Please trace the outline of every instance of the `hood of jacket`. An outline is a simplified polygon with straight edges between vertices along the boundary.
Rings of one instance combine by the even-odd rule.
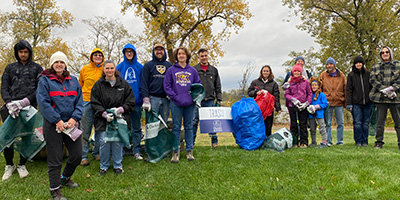
[[[152,57],[153,61],[163,62],[167,60],[167,54],[165,48],[164,51],[164,55],[161,61],[157,59],[157,57],[155,55],[155,51],[153,50],[155,50],[153,47],[152,53]],[[135,52],[137,51],[135,50],[134,50]]]
[[[131,44],[129,43],[125,45],[122,51],[124,58],[124,62],[128,62],[129,64],[129,60],[126,57],[124,53],[126,49],[132,49],[134,52],[135,53],[131,63],[133,63],[137,62],[137,53],[136,48]]]
[[[20,40],[16,45],[15,43],[14,49],[14,53],[15,57],[19,63],[20,61],[20,59],[18,55],[18,50],[21,50],[26,48],[27,50],[28,48],[29,54],[28,62],[32,61],[33,54],[32,47],[28,42],[24,40]]]
[[[92,58],[93,54],[97,52],[100,52],[103,56],[101,64],[99,66],[102,66],[105,60],[104,54],[102,50],[99,48],[94,48],[91,53],[89,58],[90,62],[93,66],[97,66],[93,61]]]
[[[383,46],[380,51],[379,55],[382,62],[385,63],[382,58],[381,53],[385,47],[386,48],[390,51],[390,62],[394,61],[393,60],[393,54],[391,48],[387,47],[388,46]]]
[[[357,73],[362,72],[364,72],[366,70],[365,67],[365,60],[362,58],[364,57],[358,56],[356,57],[355,58],[353,62],[352,69],[352,71]],[[362,70],[357,69],[355,65],[357,64],[355,63],[359,63],[359,62],[363,64],[362,68],[360,69]]]

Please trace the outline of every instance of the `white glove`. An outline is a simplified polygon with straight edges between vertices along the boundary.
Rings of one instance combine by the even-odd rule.
[[[149,97],[147,97],[143,98],[143,100],[142,109],[148,111],[148,113],[151,109],[151,105]]]
[[[14,118],[18,117],[19,115],[20,110],[25,107],[30,105],[30,103],[29,99],[25,98],[21,100],[19,100],[13,101],[6,104],[6,106],[8,110],[10,115]]]
[[[295,106],[299,107],[301,103],[300,101],[293,97],[291,100],[291,101]]]
[[[107,113],[105,110],[102,114],[102,117],[106,119],[108,123],[109,122],[110,122],[114,120],[114,114],[112,113]]]
[[[290,84],[291,83],[287,82],[283,84],[282,87],[283,90],[287,90],[289,88]]]
[[[311,114],[314,114],[316,111],[316,107],[313,105],[311,105],[307,107],[307,111]]]
[[[298,106],[297,106],[300,111],[304,110],[305,109],[309,106],[309,102],[307,101],[303,103],[302,103]]]

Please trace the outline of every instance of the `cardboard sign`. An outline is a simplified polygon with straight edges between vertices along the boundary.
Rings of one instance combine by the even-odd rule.
[[[228,132],[233,132],[233,125],[231,112],[231,108],[229,107],[205,107],[199,109],[200,131],[200,133],[207,133]]]

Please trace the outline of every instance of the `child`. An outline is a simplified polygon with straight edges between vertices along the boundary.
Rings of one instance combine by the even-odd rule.
[[[300,141],[300,148],[306,148],[308,145],[308,134],[307,125],[308,113],[306,109],[310,104],[312,98],[312,94],[310,86],[308,82],[302,75],[302,68],[300,65],[296,64],[293,68],[291,76],[291,80],[289,82],[289,88],[285,92],[285,98],[287,99],[290,118],[290,131],[297,137],[297,141]],[[298,147],[298,144],[295,144],[294,147]]]
[[[321,92],[320,85],[321,87],[321,82],[316,78],[312,77],[310,80],[310,84],[311,88],[313,94],[311,104],[307,109],[310,114],[309,115],[309,119],[310,131],[312,140],[312,144],[309,146],[315,146],[317,145],[316,140],[316,130],[318,124],[319,128],[322,139],[322,141],[318,147],[319,148],[326,148],[327,146],[327,139],[326,128],[324,120],[324,110],[328,105],[327,99],[325,94]]]

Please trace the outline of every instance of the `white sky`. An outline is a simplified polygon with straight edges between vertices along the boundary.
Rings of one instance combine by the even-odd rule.
[[[270,65],[276,77],[285,75],[283,64],[286,60],[293,59],[288,57],[289,51],[302,51],[308,49],[313,46],[318,50],[318,46],[314,41],[306,32],[298,30],[296,27],[300,22],[299,18],[295,17],[289,18],[290,10],[282,5],[281,0],[250,0],[250,11],[254,16],[248,21],[246,21],[243,29],[239,30],[239,34],[231,36],[230,40],[222,45],[225,52],[225,56],[219,60],[218,70],[219,68],[222,84],[223,91],[238,88],[238,82],[241,78],[241,68],[250,62],[254,63],[256,68],[250,79],[257,78],[261,67],[266,64]],[[132,10],[129,10],[125,16],[120,13],[121,7],[120,0],[84,0],[80,1],[72,0],[57,0],[57,5],[61,8],[71,13],[75,18],[74,25],[66,30],[56,32],[57,35],[62,37],[65,41],[70,42],[77,40],[80,37],[85,37],[90,33],[86,25],[82,23],[82,19],[87,19],[96,16],[106,16],[109,18],[118,18],[124,25],[130,33],[135,34],[141,33],[144,26],[141,20],[135,17]],[[10,10],[15,10],[11,0],[0,0],[2,6],[1,11]],[[290,18],[290,22],[285,21]]]

